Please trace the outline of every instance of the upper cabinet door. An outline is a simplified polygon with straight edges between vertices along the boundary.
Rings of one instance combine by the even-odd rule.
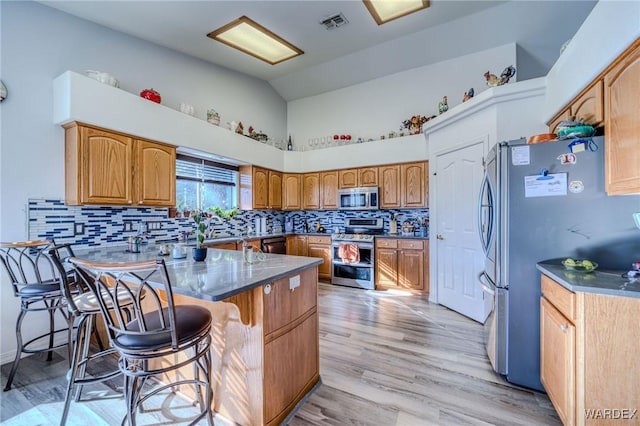
[[[401,164],[401,203],[403,207],[411,208],[422,207],[427,207],[428,192],[427,194],[428,183],[427,179],[428,167],[427,162],[417,162]]]
[[[268,202],[269,200],[269,173],[267,169],[253,166],[253,195],[252,193],[253,200],[253,209],[267,209],[269,206]]]
[[[133,140],[123,135],[86,127],[81,127],[80,136],[80,142],[82,155],[81,159],[80,176],[82,191],[81,203],[126,205],[133,204],[132,183],[132,150]]]
[[[570,107],[570,115],[576,117],[576,119],[584,122],[595,127],[600,127],[604,123],[603,98],[603,84],[602,80],[598,80],[591,86],[579,97],[574,101]]]
[[[338,187],[338,171],[332,171],[330,172],[324,172],[320,173],[320,196],[321,200],[320,207],[322,209],[338,209],[337,195]]]
[[[354,188],[358,186],[358,169],[345,169],[343,170],[339,170],[339,189],[348,188]]]
[[[307,173],[303,175],[303,203],[302,208],[316,210],[320,208],[320,177],[319,173]]]
[[[363,187],[378,187],[378,167],[369,167],[365,168],[358,168],[358,186]]]
[[[283,176],[283,210],[300,210],[302,205],[301,198],[301,183],[302,179],[300,174],[291,174],[285,173]]]
[[[400,165],[396,164],[397,165],[381,166],[379,167],[380,191],[379,190],[380,202],[380,207],[384,209],[387,208],[401,208],[401,188]]]
[[[640,99],[638,95],[640,91],[640,40],[637,40],[631,50],[615,65],[606,74],[604,80],[605,118],[606,122],[605,133],[605,190],[610,195],[616,195],[640,193]]]
[[[173,207],[176,203],[176,182],[175,178],[176,174],[176,151],[174,147],[143,140],[136,140],[135,176],[137,193],[136,197],[138,205],[161,206]]]
[[[269,170],[269,208],[278,210],[282,209],[282,173],[277,171]]]

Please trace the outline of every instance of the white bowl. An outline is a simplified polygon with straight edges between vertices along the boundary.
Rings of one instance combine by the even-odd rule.
[[[88,77],[92,78],[102,83],[110,85],[114,87],[119,87],[119,83],[117,79],[108,73],[92,70],[86,70],[85,73]]]

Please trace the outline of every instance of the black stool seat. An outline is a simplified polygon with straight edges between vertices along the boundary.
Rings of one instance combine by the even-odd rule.
[[[158,310],[145,315],[146,326],[147,330],[163,330],[156,333],[149,333],[141,335],[137,334],[120,334],[114,339],[113,344],[120,350],[124,352],[131,351],[148,351],[170,347],[172,343],[172,336],[170,331],[163,328]],[[178,339],[178,345],[182,345],[210,330],[212,318],[210,311],[203,307],[195,305],[179,305],[175,307],[176,317],[175,329]],[[139,331],[138,320],[133,320],[127,324],[127,329]],[[167,322],[169,321],[168,308],[162,309],[162,318]]]

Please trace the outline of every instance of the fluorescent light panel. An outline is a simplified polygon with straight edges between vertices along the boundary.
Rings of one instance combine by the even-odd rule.
[[[362,0],[376,22],[380,25],[423,9],[429,7],[429,0]]]
[[[236,20],[217,29],[209,33],[207,36],[218,41],[264,61],[272,65],[282,62],[304,53],[303,51],[257,23],[246,16],[242,16]]]

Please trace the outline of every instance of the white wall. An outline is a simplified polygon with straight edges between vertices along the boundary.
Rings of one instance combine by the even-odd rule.
[[[10,93],[0,107],[1,134],[0,163],[0,241],[27,239],[25,212],[27,198],[49,198],[62,199],[64,195],[64,158],[63,129],[53,123],[52,80],[67,70],[82,72],[88,69],[106,71],[118,78],[122,89],[134,93],[152,87],[161,93],[165,105],[177,108],[180,102],[188,102],[195,106],[197,113],[202,119],[207,108],[215,108],[221,115],[222,121],[239,120],[280,139],[286,135],[286,104],[266,82],[239,74],[71,16],[34,2],[13,2],[1,1],[0,6],[2,51],[1,56],[1,78]],[[18,306],[2,271],[0,287],[2,333],[0,343],[0,362],[7,362],[15,349],[14,327]]]
[[[461,103],[464,92],[473,86],[476,95],[487,89],[483,74],[488,70],[499,75],[506,66],[516,65],[516,44],[508,44],[503,46],[475,53],[432,65],[412,69],[320,95],[289,102],[287,120],[289,132],[292,136],[295,144],[307,144],[309,138],[313,138],[336,134],[350,134],[354,140],[359,137],[376,140],[392,131],[398,131],[403,121],[414,115],[438,115],[438,103],[444,95],[448,97],[448,104],[451,108]],[[384,158],[373,158],[372,161],[386,162]]]

